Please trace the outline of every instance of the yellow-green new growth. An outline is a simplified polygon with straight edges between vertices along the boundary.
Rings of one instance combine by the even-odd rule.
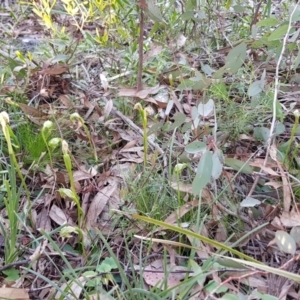
[[[144,155],[144,169],[146,168],[147,160],[148,144],[147,127],[147,120],[148,112],[147,108],[144,109],[139,102],[136,105],[135,103],[134,109],[139,111],[140,115],[142,119],[143,129],[143,137]]]

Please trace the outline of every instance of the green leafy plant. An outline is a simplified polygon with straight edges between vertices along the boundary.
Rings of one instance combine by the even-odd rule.
[[[13,149],[12,137],[15,137],[9,125],[9,115],[5,112],[0,112],[0,122],[5,139],[8,147],[8,151],[10,160],[10,165],[8,165],[8,179],[4,180],[4,185],[6,196],[3,198],[7,213],[9,222],[9,233],[5,233],[6,231],[2,225],[2,229],[5,234],[5,262],[8,264],[14,262],[17,257],[16,247],[17,241],[18,229],[18,213],[21,196],[23,189],[26,191],[27,199],[27,209],[30,205],[30,199],[28,190],[26,185],[24,176],[22,174]],[[17,275],[16,270],[12,269],[5,271],[9,278],[14,278],[15,279]],[[21,181],[21,185],[16,181],[18,176]]]
[[[76,192],[74,180],[72,168],[72,164],[71,159],[69,153],[69,147],[67,142],[66,141],[59,138],[54,138],[49,141],[49,145],[51,148],[55,148],[60,143],[61,143],[63,155],[63,159],[68,173],[70,184],[70,189],[65,188],[61,188],[58,190],[62,197],[67,198],[68,198],[74,201],[77,207],[79,226],[80,227],[84,226],[83,225],[84,219],[84,215],[77,192]]]
[[[148,153],[148,142],[147,125],[147,121],[148,111],[142,107],[140,103],[137,103],[134,108],[138,110],[142,120],[143,130],[143,137],[144,155],[144,171],[146,170]]]

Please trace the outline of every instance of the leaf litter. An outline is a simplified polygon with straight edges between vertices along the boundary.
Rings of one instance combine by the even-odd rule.
[[[64,138],[67,132],[69,140],[73,140],[72,158],[74,162],[73,176],[75,183],[76,192],[80,195],[85,216],[84,223],[87,230],[99,229],[108,237],[115,234],[115,240],[124,238],[115,229],[112,212],[123,212],[119,209],[126,203],[122,196],[122,189],[128,180],[133,180],[137,175],[136,166],[144,162],[143,149],[143,130],[117,109],[115,100],[109,95],[114,79],[101,71],[98,79],[99,87],[79,85],[72,73],[72,66],[66,62],[57,62],[53,59],[45,61],[41,66],[35,66],[30,75],[26,93],[29,100],[27,104],[17,103],[24,114],[30,121],[39,126],[49,119],[55,120],[56,131]],[[234,239],[229,238],[228,226],[223,221],[223,216],[240,217],[245,222],[243,234],[268,221],[264,231],[248,239],[246,243],[240,244],[243,251],[261,261],[266,261],[279,269],[295,252],[296,245],[288,232],[290,228],[294,230],[299,226],[299,209],[293,194],[293,185],[286,166],[276,159],[277,152],[266,165],[262,165],[263,157],[257,150],[259,144],[250,134],[245,140],[245,135],[236,141],[237,145],[225,141],[225,163],[219,162],[219,167],[214,176],[218,192],[222,191],[234,199],[237,193],[252,203],[231,203],[224,197],[219,199],[213,196],[215,191],[209,173],[202,165],[198,166],[197,181],[205,176],[205,182],[180,182],[170,181],[170,186],[176,191],[186,194],[187,201],[174,210],[164,221],[171,224],[176,224],[192,211],[203,205],[208,207],[211,211],[210,217],[204,221],[201,233],[205,237],[214,237],[217,241],[235,243]],[[197,101],[197,91],[212,85],[212,80],[196,74],[183,96],[172,88],[170,82],[180,89],[180,78],[189,76],[188,68],[183,68],[180,76],[175,74],[175,70],[170,68],[159,74],[160,84],[146,87],[139,91],[134,88],[117,87],[119,97],[129,97],[141,99],[151,104],[167,125],[169,121],[176,122],[179,112],[183,117],[172,129],[196,122],[201,126],[205,124],[204,132],[196,132],[198,125],[193,128],[198,139],[207,141],[212,151],[193,157],[196,164],[201,157],[212,160],[211,156],[216,153],[213,142],[209,142],[207,128],[215,127],[213,116],[214,100],[210,99],[205,103]],[[71,199],[63,199],[57,191],[60,186],[66,187],[70,184],[67,172],[48,164],[37,170],[34,186],[43,188],[43,192],[32,208],[35,228],[28,229],[31,236],[38,230],[50,232],[61,226],[77,227],[78,223],[75,206]],[[198,57],[183,52],[178,54],[181,62],[193,68],[201,68],[209,74],[209,69],[200,65],[211,59],[213,68],[218,71],[212,75],[218,79],[228,73],[225,81],[230,81],[230,77],[242,66],[252,60],[247,54],[248,43],[242,43],[232,48],[224,48],[211,54],[211,58],[204,54]],[[166,263],[161,258],[143,266],[143,277],[148,286],[158,286],[162,288],[168,288],[180,283],[185,277],[195,275],[185,266],[176,265],[174,261],[179,260],[173,246],[168,249],[170,259]],[[250,99],[263,91],[267,82],[273,82],[274,60],[267,67],[255,59],[251,61],[257,66],[257,80],[250,85],[247,93]],[[92,144],[98,156],[104,158],[97,169],[88,162],[89,138],[81,126],[73,124],[69,119],[70,111],[78,112],[90,129]],[[54,246],[44,243],[44,249],[35,252],[43,257],[33,269],[55,279],[55,273],[47,264],[47,260],[42,254],[50,254],[59,266],[65,266]],[[233,272],[226,275],[228,279],[234,277],[244,284],[266,292],[267,280],[259,274],[242,277],[241,273]],[[60,286],[63,291],[69,285],[74,295],[68,294],[70,298],[78,299],[87,281],[87,277],[81,276],[76,283],[72,280]],[[174,157],[190,144],[186,143],[188,133],[177,130],[175,136]],[[62,239],[57,234],[54,238],[59,250],[70,243],[75,251],[79,241],[76,233]],[[211,245],[198,241],[196,254],[205,261],[215,250]],[[162,134],[162,144],[151,142],[152,152],[157,151],[163,156],[167,150],[163,143],[173,137],[167,130]],[[297,92],[281,93],[281,103],[289,108],[297,105]],[[152,44],[144,59],[145,63],[163,52],[162,47]],[[25,27],[33,32],[38,30],[33,25],[32,15],[24,26],[15,30],[18,37]],[[91,81],[90,71],[94,61],[85,57],[86,71],[81,70],[85,77]],[[83,258],[76,253],[64,252],[69,259],[79,266]],[[288,120],[284,123],[286,130],[279,138],[288,140],[291,130],[292,121]],[[186,46],[186,38],[182,33],[173,46],[180,48]],[[18,90],[18,86],[1,86],[1,94]],[[248,196],[248,192],[255,183],[256,175],[261,176],[253,195]],[[144,226],[138,226],[132,222],[135,231],[146,234]],[[79,34],[73,23],[66,29],[74,34]],[[221,285],[221,280],[216,273],[209,277]],[[298,292],[289,285],[285,290],[285,294]],[[261,48],[255,48],[253,57],[261,56]],[[199,120],[192,117],[193,107],[198,111]],[[275,252],[280,249],[282,262],[277,261]],[[150,13],[160,20],[163,16],[157,15],[150,5]],[[187,224],[192,231],[199,233],[199,229],[192,224]],[[162,233],[162,229],[151,231],[154,237]],[[201,190],[201,200],[191,198]],[[95,102],[95,98],[102,98],[104,105]],[[263,201],[268,197],[273,201],[272,205]],[[238,101],[239,97],[233,94],[231,101]],[[37,278],[37,285],[43,286],[43,281]],[[218,182],[220,176],[224,176],[224,182]],[[205,290],[198,293],[204,299]],[[195,240],[189,237],[190,244],[195,244]],[[98,121],[104,129],[99,132]],[[283,209],[277,204],[280,200],[283,204]],[[2,293],[12,292],[5,288]],[[117,76],[128,76],[125,72]],[[165,96],[157,96],[163,91]],[[178,64],[173,62],[174,67],[178,68]],[[61,294],[57,293],[55,297],[59,298]],[[58,17],[57,22],[63,21]],[[232,284],[231,289],[236,291]],[[135,249],[136,253],[141,249]]]

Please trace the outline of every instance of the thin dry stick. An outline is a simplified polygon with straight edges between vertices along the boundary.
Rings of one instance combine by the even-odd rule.
[[[280,66],[286,47],[289,34],[290,31],[292,26],[292,20],[293,16],[297,9],[300,1],[298,1],[293,10],[290,16],[289,21],[288,28],[283,40],[283,43],[281,52],[276,65],[275,82],[274,94],[273,101],[273,107],[272,105],[273,112],[272,121],[271,125],[270,132],[267,142],[267,147],[266,156],[264,161],[263,166],[266,166],[270,152],[271,147],[274,136],[275,127],[277,118],[276,113],[276,106],[278,94],[279,86],[279,70]],[[249,192],[247,197],[251,196],[257,184],[259,179],[259,175],[257,175],[253,184],[250,191]],[[262,172],[262,169],[259,171]]]
[[[139,43],[139,65],[138,70],[137,87],[137,91],[143,90],[142,89],[142,80],[143,62],[143,54],[144,36],[143,38],[144,30],[144,13],[142,8],[140,8],[140,17],[139,24],[140,28]]]

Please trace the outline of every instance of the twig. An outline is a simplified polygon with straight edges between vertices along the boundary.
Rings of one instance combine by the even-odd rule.
[[[16,267],[16,266],[20,266],[27,265],[32,261],[30,260],[23,260],[15,262],[2,266],[4,267],[2,267],[0,268],[0,272],[3,272],[5,270]]]
[[[260,8],[263,2],[264,1],[260,1],[257,5],[255,9],[255,10],[250,26],[250,33],[252,29],[253,24],[254,26],[258,21],[258,17]]]
[[[144,13],[142,8],[140,8],[140,16],[139,25],[140,29],[139,42],[139,64],[138,68],[137,87],[137,91],[143,90],[142,89],[142,80],[143,62],[143,54],[144,36],[143,38],[144,32]]]

